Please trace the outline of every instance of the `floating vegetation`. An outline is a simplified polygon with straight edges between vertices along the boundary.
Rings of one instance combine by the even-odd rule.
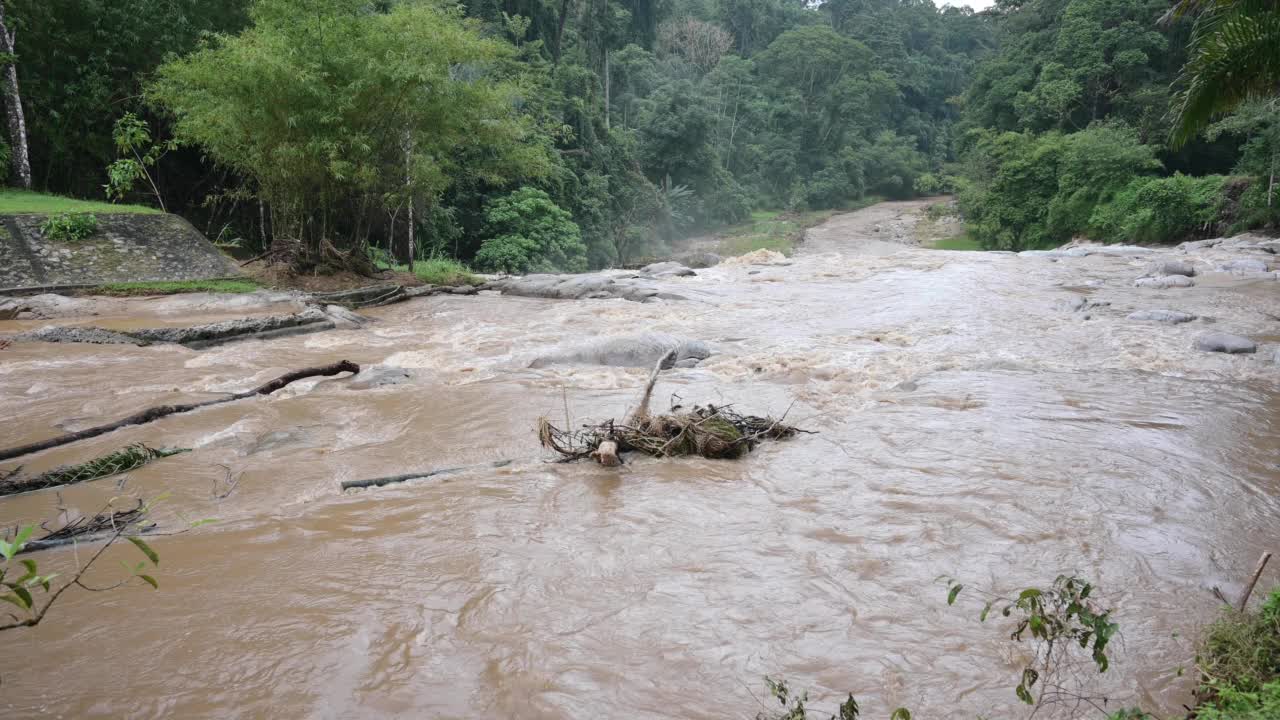
[[[149,447],[143,443],[135,443],[108,454],[80,464],[63,466],[33,477],[18,477],[21,467],[0,479],[0,496],[78,483],[111,476],[138,468],[156,459],[169,457],[189,450],[185,448],[166,449]]]
[[[147,508],[140,498],[136,507],[126,510],[102,512],[91,516],[83,516],[36,540],[29,541],[20,552],[29,552],[47,549],[64,545],[83,539],[93,539],[100,534],[109,532],[113,533],[128,527],[130,532],[146,532],[154,528],[154,524],[145,520]]]

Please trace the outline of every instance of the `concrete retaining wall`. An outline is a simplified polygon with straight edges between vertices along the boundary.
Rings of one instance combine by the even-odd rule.
[[[93,236],[79,242],[57,242],[45,239],[39,229],[46,215],[13,215],[0,217],[0,290],[36,286],[92,284],[119,282],[211,279],[239,275],[237,267],[198,231],[181,217],[165,214],[97,214],[99,229]]]

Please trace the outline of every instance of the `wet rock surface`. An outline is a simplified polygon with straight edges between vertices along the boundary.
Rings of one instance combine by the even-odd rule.
[[[659,299],[685,299],[676,294],[662,292],[653,282],[636,275],[613,275],[601,273],[576,275],[561,275],[539,274],[508,278],[491,281],[484,287],[510,295],[559,299],[602,299],[617,298],[638,302],[647,302]]]
[[[308,308],[302,312],[290,315],[238,319],[187,327],[144,328],[125,331],[114,331],[91,327],[48,327],[32,332],[20,334],[11,338],[18,341],[148,345],[153,344],[180,344],[197,349],[240,339],[276,337],[303,332],[310,332],[335,328],[335,322],[320,308]]]
[[[17,215],[5,217],[0,224],[0,288],[34,287],[51,285],[98,284],[114,282],[207,279],[240,275],[238,268],[187,221],[177,215],[158,214],[96,214],[99,230],[88,238],[73,243],[46,239],[40,229],[47,215]]]
[[[1195,347],[1200,350],[1208,352],[1216,352],[1232,354],[1240,354],[1255,353],[1257,349],[1256,343],[1249,339],[1242,336],[1226,333],[1207,333],[1196,338]]]
[[[538,368],[554,365],[593,365],[623,367],[651,367],[669,351],[676,350],[674,366],[684,368],[692,367],[702,360],[712,355],[712,349],[707,343],[665,334],[647,333],[643,334],[614,337],[570,347],[539,356],[530,363],[529,367]]]
[[[346,386],[352,389],[365,389],[406,383],[412,379],[412,373],[407,369],[393,365],[380,364],[363,367],[360,373]]]

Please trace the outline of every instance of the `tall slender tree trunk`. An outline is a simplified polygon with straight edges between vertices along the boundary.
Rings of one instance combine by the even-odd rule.
[[[554,41],[553,56],[553,65],[558,65],[562,52],[562,47],[563,35],[567,20],[570,4],[570,0],[562,0]]]
[[[610,71],[609,52],[607,48],[604,51],[604,124],[607,133],[610,129],[611,88],[610,75]]]
[[[414,273],[414,257],[416,248],[415,227],[415,204],[412,189],[412,157],[413,143],[411,131],[406,129],[404,135],[404,148],[406,168],[405,183],[409,195],[408,200],[407,266],[410,273]]]
[[[4,69],[3,90],[10,136],[12,166],[15,179],[23,188],[30,189],[32,185],[24,112],[22,107],[16,67],[15,47],[16,31],[9,29],[5,15],[4,1],[0,0],[0,51],[9,57]]]

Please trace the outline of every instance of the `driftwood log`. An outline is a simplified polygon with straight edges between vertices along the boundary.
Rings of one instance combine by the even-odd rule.
[[[361,370],[357,364],[344,360],[329,365],[293,371],[253,389],[221,398],[186,404],[155,406],[112,423],[93,427],[41,441],[0,451],[0,461],[6,460],[95,437],[129,426],[147,423],[171,415],[189,412],[197,409],[244,399],[258,395],[270,395],[291,383],[309,377],[338,375],[345,372],[356,374]]]

